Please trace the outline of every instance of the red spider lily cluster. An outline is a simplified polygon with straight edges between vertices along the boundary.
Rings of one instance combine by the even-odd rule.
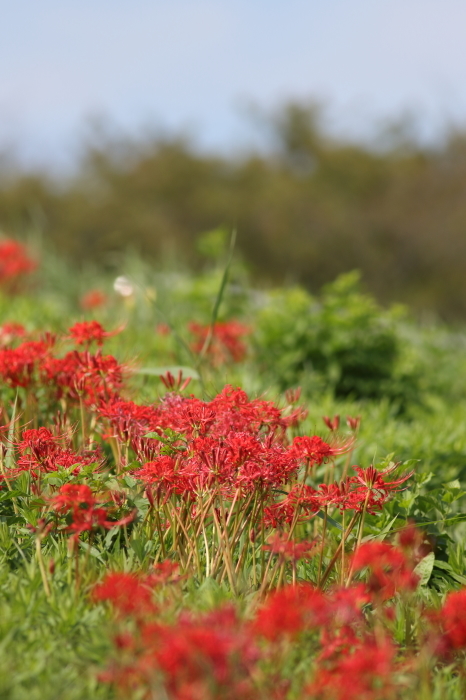
[[[23,325],[16,323],[4,323],[0,328],[0,347],[4,347],[10,345],[18,339],[23,338],[27,335],[26,330]]]
[[[349,418],[341,433],[339,416],[324,418],[329,437],[303,434],[304,408],[298,405],[299,391],[287,392],[283,406],[261,398],[251,399],[242,389],[227,385],[208,401],[186,393],[189,381],[168,371],[161,378],[166,393],[148,405],[133,401],[126,380],[130,373],[112,355],[104,354],[101,347],[111,334],[95,321],[76,323],[61,337],[45,334],[38,337],[11,323],[0,328],[0,377],[3,383],[0,484],[14,505],[18,494],[26,494],[38,562],[46,595],[51,599],[54,564],[44,565],[42,550],[52,539],[69,542],[68,559],[74,563],[76,588],[84,579],[80,551],[88,557],[96,542],[132,552],[144,541],[140,574],[112,571],[92,591],[94,603],[112,605],[116,613],[115,654],[101,680],[117,685],[122,697],[192,700],[308,698],[314,700],[395,700],[402,688],[417,693],[419,683],[438,664],[456,664],[466,650],[465,592],[451,593],[440,610],[425,609],[426,624],[408,632],[404,649],[399,639],[399,609],[412,606],[420,582],[414,567],[428,554],[428,545],[413,525],[401,532],[396,546],[386,541],[364,541],[366,518],[382,511],[412,475],[393,462],[381,469],[351,464],[360,418]],[[247,591],[248,605],[226,604],[208,612],[187,611],[181,604],[181,591],[187,578],[199,585],[211,578],[235,595]],[[208,353],[214,340],[203,335],[203,352]]]
[[[63,354],[60,349],[68,337],[58,338],[51,334],[46,334],[38,340],[26,340],[13,347],[8,346],[0,349],[0,378],[8,387],[27,389],[28,397],[46,395],[51,405],[58,402],[77,402],[82,401],[89,405],[107,400],[122,388],[124,369],[112,355],[103,355],[100,349],[93,354],[87,348],[94,341],[100,346],[111,333],[105,332],[101,325],[94,321],[76,324],[70,330],[70,337],[77,346],[86,345],[84,350],[71,350]],[[22,333],[7,328],[12,339],[21,337]]]
[[[96,321],[76,323],[62,339],[47,334],[39,340],[27,340],[0,350],[0,375],[9,387],[27,389],[26,409],[41,407],[49,413],[59,407],[61,417],[53,430],[45,427],[26,429],[16,446],[17,463],[1,476],[9,482],[23,473],[28,473],[31,491],[39,495],[51,472],[67,472],[69,478],[79,479],[83,471],[102,471],[105,444],[112,450],[116,475],[129,474],[141,488],[147,510],[142,515],[162,555],[174,556],[183,570],[228,581],[234,591],[247,560],[253,556],[252,581],[266,590],[288,575],[297,576],[296,561],[319,558],[317,582],[326,582],[336,564],[341,570],[341,578],[353,576],[345,556],[345,542],[356,525],[362,533],[365,515],[380,511],[393,493],[403,487],[411,472],[389,480],[398,465],[393,464],[380,472],[372,467],[353,467],[354,473],[346,475],[355,435],[337,436],[335,420],[330,443],[317,436],[298,435],[293,438],[289,432],[297,431],[306,413],[297,403],[299,393],[289,393],[284,409],[264,399],[250,399],[242,389],[227,386],[209,402],[182,394],[188,382],[169,373],[161,379],[170,392],[151,405],[140,405],[124,397],[124,369],[112,355],[103,355],[100,347],[110,334]],[[101,496],[92,495],[93,501],[84,501],[66,511],[73,521],[65,530],[80,534],[95,527],[108,528],[110,521],[97,503]],[[327,517],[334,513],[352,512],[337,559],[328,558],[326,539]],[[72,415],[81,423],[82,443],[77,450]],[[60,346],[69,341],[86,348],[59,353]],[[325,521],[319,538],[313,520],[318,513]],[[337,479],[337,460],[347,454],[346,466]],[[62,492],[53,496],[52,503],[61,503]],[[93,354],[89,348],[93,342],[100,348]],[[62,488],[74,490],[76,484],[65,484]]]
[[[78,345],[83,345],[87,348],[95,342],[99,347],[103,345],[105,339],[117,334],[120,330],[110,332],[106,332],[103,328],[101,324],[96,321],[77,322],[76,324],[69,329],[71,339]]]
[[[108,573],[92,594],[95,602],[110,602],[118,622],[118,630],[114,638],[114,655],[101,679],[118,687],[125,697],[164,697],[170,700],[300,698],[316,700],[393,700],[404,690],[420,698],[424,682],[438,663],[447,658],[452,667],[461,663],[466,647],[465,591],[450,593],[440,611],[426,611],[425,623],[416,631],[418,648],[405,649],[395,638],[394,631],[400,605],[413,603],[419,580],[415,573],[412,552],[383,542],[364,545],[356,550],[351,562],[355,571],[369,567],[376,578],[384,571],[375,591],[372,579],[345,587],[334,586],[325,592],[307,583],[279,587],[245,614],[230,602],[208,612],[194,612],[184,609],[166,612],[172,607],[165,596],[167,579],[150,573],[143,575]]]
[[[316,487],[305,482],[316,477],[316,469],[321,465],[332,466],[337,458],[351,450],[354,440],[352,436],[327,443],[317,436],[300,436],[290,439],[288,433],[290,427],[298,425],[303,414],[299,407],[288,411],[261,399],[249,400],[244,391],[228,386],[209,402],[171,392],[154,405],[146,406],[114,398],[98,407],[99,416],[108,420],[109,426],[105,434],[114,438],[119,445],[125,445],[125,455],[119,455],[122,465],[135,459],[142,464],[130,473],[143,482],[160,540],[176,547],[178,560],[185,569],[194,564],[208,576],[227,577],[234,588],[239,568],[251,550],[265,545],[268,536],[279,531],[290,543],[298,525],[308,523],[320,511],[329,509],[350,510],[359,518],[382,509],[385,502],[411,475],[406,474],[392,481],[386,478],[398,465],[392,465],[383,472],[355,467],[356,475]],[[261,553],[261,579],[268,564]],[[270,572],[271,579],[277,572],[273,566]],[[218,538],[222,544],[220,550],[215,543]]]
[[[11,239],[0,240],[0,288],[10,293],[15,293],[19,290],[25,277],[37,268],[37,262],[30,258],[26,249],[23,245],[18,242]]]
[[[63,529],[72,533],[72,540],[76,540],[83,532],[92,532],[100,528],[111,529],[129,524],[134,519],[134,512],[116,521],[109,519],[110,511],[108,507],[103,507],[93,493],[89,486],[85,484],[73,484],[69,483],[63,485],[51,500],[52,508],[56,513],[69,516],[70,523]]]
[[[218,366],[231,362],[240,362],[244,360],[247,350],[244,339],[251,331],[249,327],[237,321],[229,321],[227,322],[218,322],[212,326],[204,326],[195,322],[189,323],[189,330],[195,339],[192,344],[192,351],[199,354],[207,353],[213,365]]]
[[[65,436],[55,435],[47,428],[42,427],[38,429],[27,429],[22,434],[22,438],[17,445],[18,456],[15,467],[10,470],[9,476],[14,477],[25,471],[30,475],[33,485],[39,480],[42,475],[65,469],[69,470],[71,474],[77,475],[84,466],[91,464],[99,465],[103,461],[99,449],[82,451],[79,455],[71,447],[71,440]]]

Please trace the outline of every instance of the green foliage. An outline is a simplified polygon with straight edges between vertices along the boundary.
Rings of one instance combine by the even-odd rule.
[[[300,287],[263,293],[249,287],[244,267],[234,261],[218,309],[219,320],[238,318],[252,324],[251,347],[245,362],[217,367],[190,350],[189,321],[210,324],[224,274],[226,250],[216,246],[221,236],[216,232],[206,237],[217,265],[198,274],[156,269],[134,257],[120,259],[119,273],[129,276],[136,291],[130,299],[120,299],[112,289],[114,271],[105,275],[87,270],[71,279],[66,265],[43,254],[42,258],[53,274],[29,296],[0,297],[0,324],[15,320],[37,335],[45,329],[63,332],[77,320],[96,318],[109,330],[122,326],[119,333],[109,339],[104,349],[130,365],[128,396],[141,403],[153,403],[166,390],[157,377],[166,370],[194,376],[188,391],[208,399],[228,381],[268,400],[277,399],[279,389],[302,384],[301,402],[310,414],[298,429],[302,435],[317,434],[332,442],[321,416],[340,414],[340,438],[348,438],[343,416],[362,416],[353,453],[316,469],[314,486],[348,466],[374,464],[381,471],[396,460],[403,460],[398,473],[415,468],[415,475],[378,515],[366,514],[361,541],[392,540],[411,518],[427,533],[434,549],[417,564],[421,581],[415,604],[439,607],[447,593],[466,585],[465,545],[466,435],[465,339],[460,329],[453,333],[444,328],[421,328],[398,309],[385,310],[361,290],[356,272],[339,278],[314,297]],[[41,550],[52,592],[50,598],[45,594],[37,554],[37,534],[32,531],[49,505],[31,491],[27,475],[19,477],[10,489],[0,489],[0,695],[7,700],[111,700],[114,691],[96,679],[108,660],[114,627],[107,607],[92,602],[90,592],[104,571],[149,572],[154,562],[158,542],[142,485],[127,472],[139,466],[129,461],[118,475],[112,467],[111,451],[106,448],[107,468],[98,471],[93,464],[74,477],[72,467],[43,475],[44,492],[54,493],[61,484],[85,482],[97,491],[125,493],[129,508],[138,512],[136,518],[123,532],[113,528],[82,539],[76,556],[55,533],[41,541]],[[162,599],[162,614],[176,615],[179,609],[209,610],[234,598],[227,582],[192,575],[168,591],[169,601]],[[434,670],[432,696],[456,700],[463,696],[460,680],[444,667]],[[413,620],[408,604],[400,600],[393,623],[396,641],[403,650],[410,624],[419,632],[422,619]],[[248,614],[254,605],[250,582],[254,565],[249,554],[239,581],[235,605]],[[326,518],[327,547],[322,556],[325,568],[346,524],[337,508]],[[293,682],[307,673],[310,646],[295,644],[287,662]],[[110,298],[104,307],[84,312],[78,303],[83,291],[101,287]],[[149,435],[163,444],[162,454],[172,455],[185,447],[178,433],[169,430]],[[297,525],[297,535],[310,539],[322,531],[324,516]],[[318,559],[297,563],[297,580],[315,580]],[[1,416],[4,423],[16,415],[14,390],[0,387],[8,416]],[[23,393],[17,411],[21,425],[27,422]],[[348,557],[357,540],[356,527],[346,542]],[[2,458],[7,469],[14,451],[7,448]],[[81,587],[75,587],[76,558],[81,576]],[[165,335],[157,325],[169,322],[171,330]],[[337,580],[337,568],[329,576],[329,584]],[[72,425],[79,425],[79,414],[72,414]],[[52,414],[40,419],[51,425]],[[415,697],[409,687],[403,697]]]
[[[303,384],[319,384],[332,389],[337,397],[386,398],[397,401],[402,405],[415,399],[418,386],[419,368],[406,368],[402,365],[406,358],[403,338],[399,330],[400,310],[395,308],[388,311],[381,309],[372,297],[361,292],[358,273],[354,272],[342,276],[325,287],[319,299],[312,298],[300,288],[275,293],[265,308],[258,314],[257,331],[254,337],[259,361],[266,371],[274,376],[282,388]]]
[[[466,175],[466,141],[464,133],[451,132],[434,152],[408,139],[378,138],[377,149],[330,138],[322,127],[324,121],[315,105],[295,104],[285,106],[261,126],[271,135],[269,152],[243,152],[240,157],[199,153],[187,138],[111,138],[103,131],[100,139],[84,147],[75,177],[62,178],[58,183],[45,173],[0,172],[0,227],[8,234],[24,236],[42,229],[44,239],[75,267],[85,263],[116,274],[122,252],[129,246],[153,262],[164,260],[170,267],[182,263],[199,271],[207,258],[218,258],[224,243],[219,225],[238,229],[238,248],[258,278],[280,284],[291,278],[314,292],[343,272],[359,268],[367,288],[382,302],[402,301],[419,310],[434,311],[453,320],[466,318],[465,265],[466,261],[464,180]],[[216,231],[198,242],[202,231]]]

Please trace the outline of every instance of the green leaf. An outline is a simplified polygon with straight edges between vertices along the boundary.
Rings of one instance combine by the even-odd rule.
[[[29,495],[28,494],[22,491],[18,490],[12,490],[10,491],[6,491],[1,494],[0,495],[0,502],[6,501],[17,497],[26,497]]]
[[[430,552],[418,563],[413,572],[420,577],[419,585],[423,586],[427,585],[430,579],[433,569],[435,561],[435,556],[434,552]]]
[[[450,564],[441,560],[435,560],[434,564],[435,568],[441,569],[445,571],[453,578],[458,582],[466,586],[466,577],[456,573]]]
[[[331,517],[327,515],[327,524],[339,529],[341,531],[343,530],[342,526],[335,520]],[[325,514],[323,511],[319,511],[318,513],[317,511],[317,516],[321,518],[323,521],[325,518]]]
[[[130,545],[132,549],[142,564],[144,561],[146,552],[145,551],[145,544],[143,538],[135,538],[130,541]]]
[[[84,551],[89,551],[89,554],[100,561],[104,565],[104,561],[101,554],[98,549],[94,546],[90,546],[87,542],[80,540],[79,545],[80,548],[86,550]]]
[[[169,372],[175,377],[179,374],[180,370],[185,378],[189,378],[197,380],[200,378],[198,372],[194,369],[190,367],[184,366],[163,366],[165,367],[143,368],[135,370],[136,374],[151,376],[156,376],[158,377],[164,375]]]
[[[167,442],[167,438],[153,431],[151,431],[147,433],[142,437],[157,440],[163,442]]]

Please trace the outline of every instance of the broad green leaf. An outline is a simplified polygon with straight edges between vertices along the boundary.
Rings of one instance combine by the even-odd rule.
[[[466,585],[466,577],[456,573],[450,564],[441,560],[435,560],[434,564],[435,568],[438,568],[444,570],[453,578],[461,584]]]
[[[427,585],[430,579],[433,569],[435,561],[435,556],[434,552],[430,552],[418,563],[413,572],[420,577],[419,585],[423,586]]]
[[[181,371],[184,378],[189,378],[197,380],[200,378],[198,372],[194,369],[190,367],[184,366],[163,366],[165,367],[143,368],[138,369],[134,372],[137,374],[151,376],[162,376],[169,372],[176,378],[180,371]]]

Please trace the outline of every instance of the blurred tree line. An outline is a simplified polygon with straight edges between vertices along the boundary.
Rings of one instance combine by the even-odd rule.
[[[342,272],[359,268],[366,287],[382,302],[402,301],[419,310],[429,309],[448,319],[466,318],[466,133],[454,132],[437,147],[422,147],[411,139],[399,139],[381,149],[330,138],[320,126],[318,111],[313,106],[289,104],[271,122],[274,143],[268,152],[247,152],[238,157],[200,153],[184,138],[158,138],[124,142],[105,137],[88,146],[77,175],[59,182],[43,173],[0,173],[0,227],[7,233],[19,235],[39,225],[46,241],[71,260],[110,267],[115,254],[129,245],[154,262],[171,258],[195,268],[203,264],[196,242],[200,233],[222,225],[238,229],[238,249],[256,277],[268,283],[299,282],[313,292]]]

